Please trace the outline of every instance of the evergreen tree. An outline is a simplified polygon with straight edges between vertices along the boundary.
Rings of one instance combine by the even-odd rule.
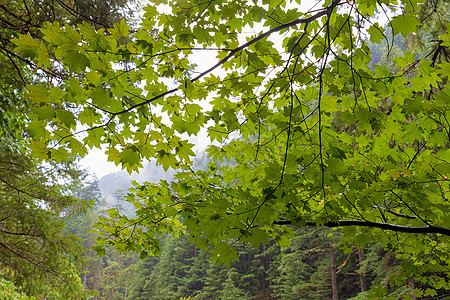
[[[151,294],[151,282],[148,281],[157,264],[159,260],[159,257],[148,257],[144,259],[139,261],[137,265],[135,275],[132,280],[130,286],[129,298],[135,300],[144,300],[148,299]]]
[[[240,300],[247,299],[245,291],[241,289],[235,284],[235,280],[239,275],[235,268],[229,268],[227,272],[226,279],[222,286],[222,289],[220,299],[227,300]]]

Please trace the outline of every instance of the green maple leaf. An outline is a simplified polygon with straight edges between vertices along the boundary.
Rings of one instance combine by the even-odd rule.
[[[48,89],[42,86],[38,85],[36,86],[31,85],[27,86],[29,93],[28,91],[27,97],[34,102],[39,104],[40,103],[49,103],[50,99]]]
[[[101,108],[103,108],[107,109],[112,102],[113,98],[111,96],[111,92],[107,90],[106,91],[103,87],[99,86],[92,92],[91,96],[93,104]]]
[[[236,249],[233,247],[225,243],[221,243],[214,248],[208,251],[213,254],[212,255],[210,259],[210,261],[216,261],[217,266],[223,263],[224,263],[229,266],[230,265],[232,260],[234,260],[238,261],[239,257]]]
[[[141,166],[141,162],[140,155],[138,148],[133,145],[126,147],[119,155],[122,164],[126,167],[128,172],[130,173],[134,170]]]
[[[60,109],[56,111],[56,117],[68,128],[75,128],[76,124],[75,117],[72,113],[68,111],[63,109]]]
[[[68,52],[68,53],[64,55],[63,59],[64,63],[68,66],[70,71],[75,72],[85,71],[87,69],[86,68],[90,67],[90,61],[86,56],[81,53],[77,51],[72,51],[74,52]]]
[[[176,151],[177,156],[182,160],[190,161],[189,157],[192,156],[192,157],[196,155],[195,154],[192,150],[192,147],[195,145],[185,142],[180,142],[180,146],[175,149]]]
[[[415,33],[417,30],[417,26],[421,25],[421,24],[416,17],[412,14],[408,14],[404,15],[399,15],[392,18],[391,23],[394,29],[394,34],[398,33],[399,32],[401,33],[403,37],[407,38],[408,37],[410,33]]]
[[[368,32],[370,36],[370,40],[372,43],[376,43],[380,44],[382,40],[386,39],[385,38],[382,31],[383,30],[379,25],[377,22],[369,27]]]
[[[130,27],[127,23],[126,25],[125,19],[122,19],[119,23],[115,23],[114,25],[114,29],[110,30],[112,34],[113,37],[118,38],[122,37],[123,36],[128,36],[129,34],[129,29]]]
[[[159,150],[161,151],[157,151],[157,155],[156,156],[158,164],[161,164],[163,167],[166,172],[169,168],[173,168],[175,169],[178,163],[178,161],[176,158],[176,156],[163,150]]]
[[[36,39],[32,38],[29,32],[28,34],[24,35],[19,34],[19,38],[17,39],[12,39],[12,41],[17,47],[13,50],[16,52],[20,53],[23,57],[33,59],[37,57],[42,58],[47,55],[47,50],[43,45],[43,44]]]
[[[252,243],[252,246],[256,249],[258,249],[259,248],[261,244],[267,244],[268,242],[268,238],[267,233],[263,230],[258,228],[254,228],[256,229],[251,230],[248,240]]]

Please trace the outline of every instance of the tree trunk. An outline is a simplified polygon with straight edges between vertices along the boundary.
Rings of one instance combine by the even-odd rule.
[[[411,299],[416,300],[416,297],[414,293],[413,293],[415,289],[415,282],[414,277],[409,277],[408,280],[408,285],[410,289],[410,295]]]
[[[99,263],[98,268],[97,276],[95,284],[94,289],[97,290],[99,289],[100,281],[101,274],[102,268],[102,267]],[[96,295],[95,298],[96,299],[98,299]]]
[[[333,243],[331,237],[329,237],[329,242],[330,248],[329,253],[330,251],[330,271],[331,275],[332,295],[332,300],[337,300],[339,299],[338,294],[337,275],[336,272],[336,266],[335,257],[333,249]]]
[[[361,269],[363,262],[365,258],[364,255],[364,251],[363,249],[358,247],[358,251],[359,265],[360,270],[359,272],[360,286],[361,292],[363,292],[367,291],[367,280],[365,272],[362,270]]]
[[[82,270],[83,272],[83,278],[82,283],[84,287],[86,287],[87,279],[87,274],[88,268],[87,266],[83,266]]]
[[[83,269],[84,275],[83,273],[83,278],[82,283],[84,287],[87,287],[87,281],[89,266],[83,266],[82,271]],[[92,253],[91,254],[93,245],[91,244],[87,247],[91,250],[88,251],[87,257],[90,258]]]

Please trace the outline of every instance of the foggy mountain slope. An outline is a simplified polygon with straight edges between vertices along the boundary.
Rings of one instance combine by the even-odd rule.
[[[128,189],[132,186],[132,180],[135,180],[140,183],[147,181],[148,182],[156,183],[162,180],[172,181],[174,174],[172,168],[165,172],[162,166],[157,166],[155,161],[147,163],[139,172],[128,173],[124,170],[106,175],[99,179],[98,185],[104,199],[107,203],[107,206],[117,205],[119,201],[124,199],[116,199],[126,194]]]

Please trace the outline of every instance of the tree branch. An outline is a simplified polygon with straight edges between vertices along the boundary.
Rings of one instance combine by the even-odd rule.
[[[376,222],[369,221],[355,220],[340,220],[338,221],[330,221],[323,224],[317,224],[313,222],[306,222],[304,226],[309,226],[316,227],[314,226],[336,227],[359,226],[363,227],[376,228],[397,232],[409,233],[432,234],[440,234],[450,236],[450,229],[436,226],[415,227]],[[281,220],[274,223],[274,224],[279,225],[285,225],[294,224],[296,223],[289,220]]]

